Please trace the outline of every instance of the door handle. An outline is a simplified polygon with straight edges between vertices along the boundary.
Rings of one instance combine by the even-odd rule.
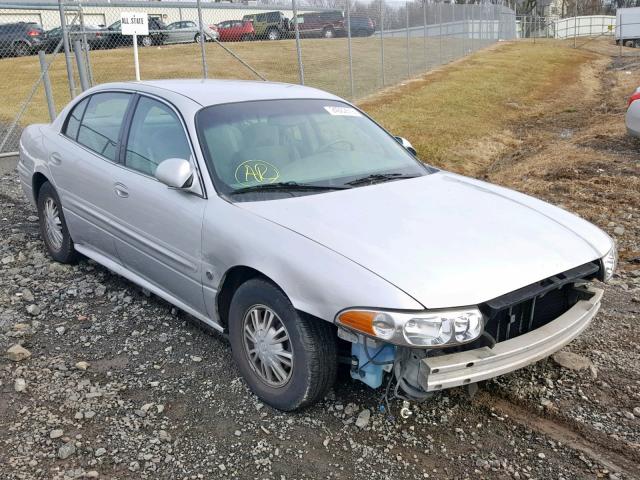
[[[130,195],[129,194],[125,186],[121,184],[117,184],[114,186],[114,190],[117,196],[121,198],[126,198]]]
[[[62,162],[62,158],[60,154],[56,152],[52,152],[49,158],[52,163],[56,165],[60,165]]]

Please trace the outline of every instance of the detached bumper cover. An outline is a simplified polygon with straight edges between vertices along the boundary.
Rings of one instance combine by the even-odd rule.
[[[496,344],[493,348],[485,347],[469,351],[422,359],[419,377],[421,387],[426,391],[435,391],[477,382],[505,374],[536,362],[559,350],[584,331],[599,310],[603,290],[591,287],[587,289],[593,296],[586,300],[580,300],[569,310],[551,322],[526,334]]]

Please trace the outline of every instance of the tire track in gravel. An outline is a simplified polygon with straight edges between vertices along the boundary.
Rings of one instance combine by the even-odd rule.
[[[601,433],[583,426],[579,428],[570,425],[560,419],[542,417],[530,409],[516,404],[503,398],[484,392],[479,392],[474,399],[474,402],[490,411],[498,412],[512,421],[546,436],[571,448],[581,452],[595,462],[614,472],[623,474],[630,478],[640,478],[640,454],[629,447],[618,442],[612,443],[612,439],[608,438]]]

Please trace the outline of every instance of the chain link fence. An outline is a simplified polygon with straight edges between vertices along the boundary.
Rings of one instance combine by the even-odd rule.
[[[186,78],[214,78],[257,79],[303,84],[323,89],[351,100],[357,100],[389,86],[394,85],[501,40],[511,40],[517,36],[515,13],[506,6],[488,3],[474,4],[434,3],[423,1],[374,0],[370,2],[333,0],[330,8],[320,8],[300,0],[283,0],[277,5],[247,5],[228,3],[144,2],[113,3],[40,1],[32,6],[22,0],[20,4],[0,3],[0,156],[17,150],[22,125],[48,121],[73,97],[92,85],[106,82],[135,80],[132,37],[122,34],[120,20],[122,12],[146,12],[149,20],[149,34],[137,37],[141,79]]]

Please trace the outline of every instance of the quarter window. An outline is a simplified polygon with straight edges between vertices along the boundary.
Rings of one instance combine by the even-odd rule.
[[[91,150],[111,160],[116,162],[119,134],[131,95],[126,93],[113,92],[95,94],[90,97],[79,127],[77,135],[77,141]]]
[[[188,160],[191,152],[187,138],[182,125],[176,114],[165,104],[146,97],[141,97],[136,108],[132,121],[125,156],[125,165],[134,170],[153,176],[158,165],[163,161],[170,158],[179,158]]]
[[[63,133],[68,137],[77,140],[78,132],[81,121],[89,99],[87,97],[75,106],[67,118],[66,126]]]

